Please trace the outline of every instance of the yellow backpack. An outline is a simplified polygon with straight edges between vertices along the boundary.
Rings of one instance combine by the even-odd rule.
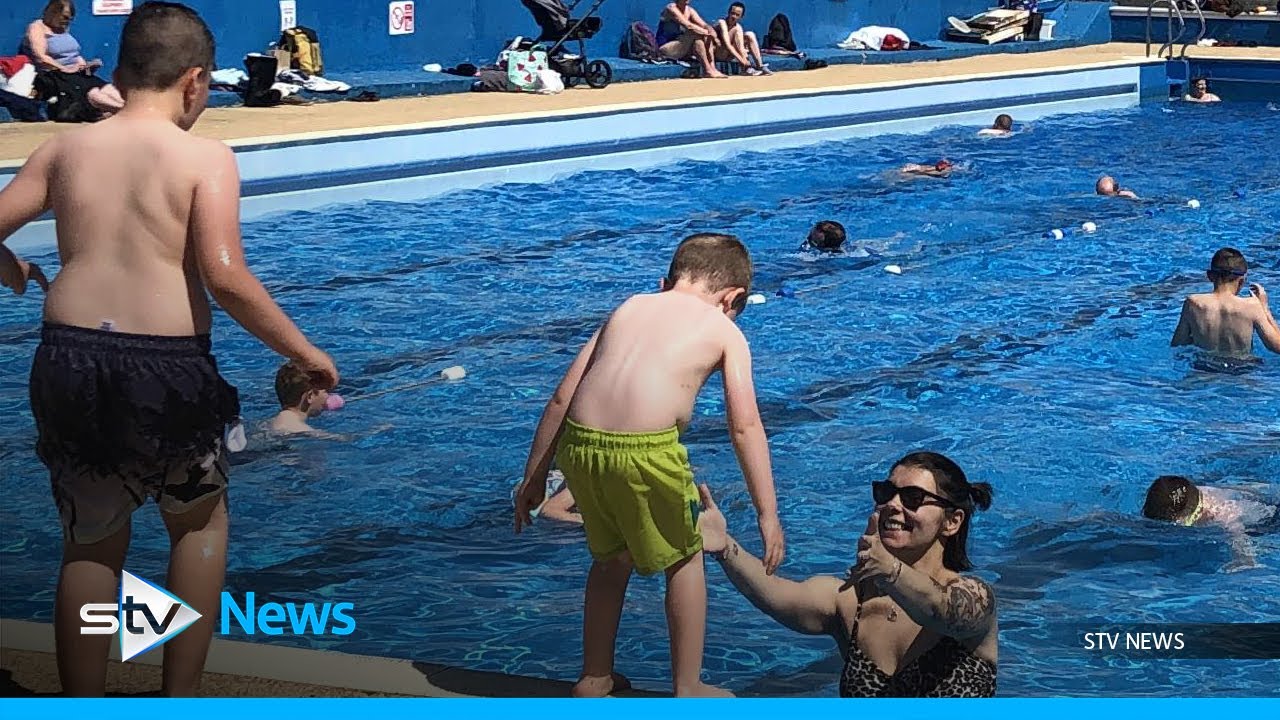
[[[308,75],[316,75],[323,76],[324,72],[320,43],[316,32],[309,28],[298,26],[283,32],[280,40],[279,47],[291,54],[291,67]]]

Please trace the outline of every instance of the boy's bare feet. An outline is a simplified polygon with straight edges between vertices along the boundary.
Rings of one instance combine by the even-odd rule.
[[[593,698],[606,697],[614,693],[631,689],[631,683],[627,678],[619,673],[615,672],[607,677],[587,676],[580,679],[574,686],[572,690],[572,696],[576,698]]]
[[[695,686],[687,690],[678,689],[675,693],[676,697],[736,697],[731,691],[701,682]]]

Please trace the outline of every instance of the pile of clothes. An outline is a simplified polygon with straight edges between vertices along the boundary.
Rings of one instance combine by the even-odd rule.
[[[240,93],[248,106],[260,107],[299,102],[298,94],[304,90],[314,93],[344,94],[350,91],[351,85],[286,67],[281,68],[275,55],[248,54],[245,59],[246,71],[232,68],[220,69],[212,72],[211,87],[217,90],[225,90]]]
[[[34,97],[34,85],[36,78],[36,68],[24,54],[16,56],[0,58],[0,106],[8,110],[15,120],[30,122],[41,121],[40,104]]]

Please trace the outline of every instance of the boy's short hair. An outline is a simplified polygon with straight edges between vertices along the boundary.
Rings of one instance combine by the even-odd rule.
[[[667,278],[667,285],[673,285],[680,279],[704,283],[710,292],[739,287],[749,291],[751,286],[752,266],[748,250],[737,237],[725,234],[699,233],[688,237],[679,245],[672,259]]]
[[[994,126],[996,129],[1005,130],[1011,130],[1013,126],[1013,118],[1007,114],[999,114],[996,119]]]
[[[838,250],[846,240],[846,230],[838,221],[824,220],[815,224],[809,239],[810,245],[817,249],[829,251]],[[817,234],[817,242],[814,241],[815,230]]]
[[[1142,514],[1147,518],[1164,521],[1180,522],[1195,511],[1200,502],[1200,491],[1189,479],[1179,476],[1161,476],[1154,481],[1148,490]]]
[[[280,367],[275,378],[275,390],[282,409],[292,409],[300,406],[304,395],[312,389],[311,378],[297,365],[291,360]]]
[[[190,68],[199,68],[210,74],[214,67],[215,41],[209,28],[196,12],[189,7],[176,3],[151,1],[141,5],[131,13],[122,30],[119,53],[115,75],[116,85],[124,89],[139,89],[161,91],[172,88]]]
[[[1248,264],[1242,253],[1234,248],[1225,247],[1218,250],[1214,255],[1211,261],[1209,272],[1215,283],[1223,283],[1233,281],[1245,276],[1248,270]]]

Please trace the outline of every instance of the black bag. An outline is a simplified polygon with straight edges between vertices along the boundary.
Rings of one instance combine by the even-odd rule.
[[[787,50],[794,52],[798,50],[794,40],[789,20],[786,15],[778,13],[770,22],[764,45],[765,50],[770,48]]]
[[[1029,41],[1039,41],[1044,17],[1043,13],[1037,12],[1032,12],[1029,16],[1024,34],[1024,40]]]
[[[246,72],[249,78],[244,95],[244,104],[248,107],[271,107],[281,104],[281,93],[271,88],[276,81],[277,61],[274,56],[258,55],[247,55],[244,61]]]
[[[105,86],[107,82],[97,77],[81,73],[67,73],[59,71],[45,71],[38,74],[34,83],[37,98],[46,103],[48,118],[55,122],[69,123],[94,122],[102,118],[102,113],[88,101],[88,92],[92,89]]]

